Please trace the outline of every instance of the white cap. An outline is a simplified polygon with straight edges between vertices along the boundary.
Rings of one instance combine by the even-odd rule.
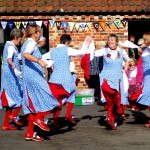
[[[140,45],[144,43],[144,41],[141,37],[138,41],[138,45]]]
[[[41,42],[45,40],[46,38],[42,36],[41,36],[39,40],[37,41],[40,42]]]

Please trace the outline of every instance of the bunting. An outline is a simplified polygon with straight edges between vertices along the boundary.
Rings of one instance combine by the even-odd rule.
[[[46,27],[46,29],[48,25],[48,21],[46,20],[42,21],[42,22]]]
[[[49,20],[50,27],[52,28],[54,26],[55,20]]]
[[[60,21],[56,21],[56,26],[58,30],[60,30],[61,24],[61,22]]]
[[[124,27],[126,27],[127,21],[125,20],[123,20],[121,21]]]
[[[121,21],[119,20],[115,20],[114,23],[119,30],[121,23]]]
[[[106,22],[104,21],[100,21],[100,25],[103,30],[105,30],[106,26]]]
[[[73,22],[69,22],[69,27],[71,32],[72,32],[75,26],[75,23]]]
[[[19,29],[21,24],[21,22],[14,22],[15,25],[17,29]]]
[[[93,25],[96,30],[98,30],[100,25],[99,22],[93,22]]]
[[[86,26],[87,23],[83,22],[81,23],[80,24],[80,25],[83,31],[85,30]]]
[[[105,23],[107,24],[110,29],[111,27],[111,26],[113,23],[113,21],[109,21]]]
[[[7,22],[5,21],[1,21],[2,28],[5,29],[7,25]]]
[[[122,20],[106,21],[102,21],[104,20],[97,22],[99,21],[95,22],[73,22],[61,21],[63,22],[59,21],[56,21],[52,19],[53,20],[33,21],[27,21],[29,22],[25,21],[19,22],[20,21],[15,22],[11,21],[1,21],[1,25],[4,30],[7,26],[8,25],[10,29],[14,28],[14,26],[19,29],[22,23],[24,29],[26,28],[28,24],[33,25],[37,24],[38,25],[41,27],[42,27],[42,22],[47,28],[48,26],[48,22],[51,28],[52,28],[56,22],[56,27],[58,31],[59,29],[60,31],[61,25],[64,30],[64,32],[66,32],[68,28],[69,26],[69,28],[71,32],[72,32],[75,28],[78,33],[79,30],[81,26],[83,32],[87,26],[89,29],[93,27],[93,25],[95,29],[98,30],[100,26],[103,29],[101,30],[105,30],[107,25],[108,25],[110,29],[112,27],[110,26],[114,23],[117,28],[119,29],[121,25],[122,22],[122,26],[125,27],[127,26],[127,22],[126,20]]]
[[[92,26],[92,23],[90,21],[88,24],[87,22],[87,26],[90,30]]]
[[[9,21],[8,24],[10,29],[13,29],[14,25],[14,22],[13,21]]]
[[[26,28],[28,23],[29,22],[22,22],[23,27]]]
[[[42,25],[42,21],[35,21],[38,26],[39,24],[40,28]]]
[[[78,22],[76,23],[75,24],[75,28],[78,33],[80,26],[80,24]]]
[[[37,23],[34,21],[29,21],[30,26],[31,25],[35,25]]]
[[[62,26],[65,32],[66,32],[67,28],[68,28],[69,24],[68,22],[62,22]]]

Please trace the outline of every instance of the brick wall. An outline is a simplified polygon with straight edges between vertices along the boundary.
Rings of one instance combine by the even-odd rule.
[[[103,48],[105,45],[107,38],[110,33],[114,33],[119,36],[119,40],[123,41],[127,39],[128,37],[128,25],[127,23],[125,28],[122,24],[118,30],[114,23],[113,25],[112,23],[111,29],[107,24],[105,30],[104,30],[100,27],[97,32],[96,30],[91,23],[91,26],[88,27],[87,26],[83,32],[81,28],[80,28],[78,32],[74,29],[73,32],[70,32],[69,27],[66,32],[66,33],[71,35],[72,39],[72,41],[71,46],[77,49],[80,49],[86,36],[90,36],[94,37],[96,48],[97,49]],[[29,19],[30,20],[39,20],[48,19],[46,20],[52,19],[60,21],[77,22],[88,22],[101,21],[102,19],[105,21],[115,21],[113,20],[118,19],[122,20],[125,17],[125,18],[129,18],[127,16],[103,16],[100,20],[98,16],[51,16],[53,17],[47,16],[20,16],[22,17],[13,16],[7,17],[9,16],[2,16],[1,15],[0,20],[7,20],[24,21]],[[59,39],[62,34],[65,33],[61,26],[60,30],[57,30],[55,24],[53,28],[49,27],[51,26],[48,27],[49,31],[49,36],[50,50],[56,46],[59,42]],[[76,57],[74,60],[76,65],[76,68],[75,68],[77,76],[79,77],[81,81],[80,82],[77,88],[79,89],[83,89],[87,88],[87,86],[84,79],[83,72],[82,68],[80,66],[80,62],[81,58],[80,57]]]

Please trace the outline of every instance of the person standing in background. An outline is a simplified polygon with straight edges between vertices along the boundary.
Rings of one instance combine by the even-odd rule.
[[[138,52],[137,48],[129,48],[128,54],[130,58],[136,58],[134,59],[138,60]],[[129,40],[131,42],[135,44],[136,37],[134,36],[136,35],[130,35]]]
[[[99,75],[103,67],[103,57],[94,57],[90,62],[90,68],[89,75],[89,79],[86,79],[86,82],[89,88],[93,88],[95,90],[94,95],[95,101],[97,101],[99,105],[100,101],[100,92],[101,94],[100,89],[100,79]]]
[[[37,45],[39,49],[39,50],[41,53],[42,56],[44,54],[47,53],[46,48],[43,47],[46,45],[46,38],[42,36],[41,36],[39,40],[37,41]],[[44,67],[44,77],[46,80],[47,82],[48,80],[48,74],[49,76],[48,71],[47,67]]]

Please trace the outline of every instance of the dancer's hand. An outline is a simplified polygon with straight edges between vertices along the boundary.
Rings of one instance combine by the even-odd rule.
[[[37,63],[43,68],[46,67],[47,64],[43,61],[39,59]]]
[[[93,38],[89,36],[89,37],[86,38],[86,46],[88,47],[90,45],[93,40]]]
[[[22,72],[18,70],[15,68],[14,71],[15,75],[20,78],[22,78]]]

